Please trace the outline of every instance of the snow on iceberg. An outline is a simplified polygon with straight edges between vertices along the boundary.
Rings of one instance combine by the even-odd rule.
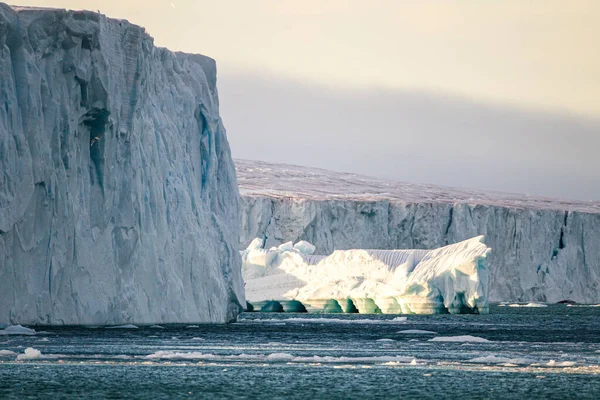
[[[313,249],[304,242],[294,246],[290,243],[268,249],[262,249],[260,239],[255,239],[242,254],[243,263],[242,271],[246,286],[247,300],[254,305],[274,300],[283,303],[293,300],[301,301],[308,310],[336,312],[385,313],[393,314],[406,313],[424,314],[445,313],[488,313],[489,276],[487,266],[487,258],[491,250],[483,242],[483,235],[462,242],[432,250],[339,250],[328,256],[311,255]]]

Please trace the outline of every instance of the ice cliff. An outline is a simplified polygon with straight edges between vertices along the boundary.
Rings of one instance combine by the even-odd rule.
[[[239,251],[239,197],[235,172],[223,124],[219,116],[215,61],[205,56],[175,53],[154,46],[152,38],[141,27],[92,12],[10,7],[0,3],[0,322],[28,324],[99,324],[197,322],[225,322],[234,318],[245,303]]]
[[[313,247],[303,240],[292,247],[291,241],[267,250],[262,248],[264,241],[259,238],[255,239],[242,254],[243,265],[242,269],[248,300],[257,305],[274,300],[287,305],[290,300],[299,302],[307,309],[332,312],[353,311],[364,313],[381,312],[395,314],[488,313],[489,275],[487,265],[487,257],[491,250],[483,244],[483,235],[459,243],[432,250],[337,250],[328,256],[312,256]]]
[[[316,254],[330,254],[335,250],[358,248],[369,249],[433,249],[462,241],[480,235],[485,235],[485,243],[493,250],[489,257],[490,301],[542,301],[553,302],[567,299],[587,303],[600,303],[600,202],[578,202],[499,193],[474,191],[387,181],[367,177],[296,166],[241,160],[236,160],[242,203],[242,250],[256,237],[262,238],[266,248],[290,241],[305,240],[316,245]]]

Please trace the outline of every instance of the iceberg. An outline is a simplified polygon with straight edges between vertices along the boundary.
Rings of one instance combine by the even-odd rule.
[[[301,302],[309,311],[346,312],[351,309],[363,313],[410,314],[459,313],[488,313],[489,277],[487,263],[487,258],[491,251],[483,242],[484,237],[480,236],[459,243],[432,250],[338,250],[327,256],[310,255],[300,249],[310,248],[305,244],[295,247],[289,243],[268,249],[259,248],[255,240],[242,254],[242,272],[246,286],[247,300],[254,305],[260,305],[266,302],[287,302],[292,300]]]
[[[600,201],[577,201],[391,181],[349,173],[343,173],[301,166],[236,159],[235,163],[242,200],[242,219],[241,250],[257,237],[268,248],[290,241],[306,240],[316,247],[314,254],[331,254],[334,250],[355,249],[433,249],[483,234],[488,246],[495,249],[489,258],[490,301],[554,303],[566,299],[585,304],[600,303],[600,245]]]
[[[42,357],[42,353],[38,350],[34,348],[30,347],[26,348],[23,354],[21,354],[17,355],[16,361],[28,360],[32,360],[41,358]]]
[[[36,331],[33,329],[27,328],[20,325],[11,325],[0,331],[0,336],[13,335],[28,335],[26,336],[36,335]]]
[[[144,28],[94,12],[9,6],[0,2],[0,322],[33,325],[107,325],[210,322],[223,323],[235,319],[245,303],[239,251],[239,196],[236,175],[219,109],[215,60],[201,55],[186,54],[156,47]]]

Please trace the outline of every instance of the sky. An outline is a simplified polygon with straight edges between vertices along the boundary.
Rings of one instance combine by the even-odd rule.
[[[217,59],[221,110],[234,157],[313,166],[406,181],[577,199],[600,200],[600,66],[599,36],[600,0],[511,0],[285,0],[45,0],[21,4],[94,10],[144,26],[159,45],[175,50],[204,54]]]

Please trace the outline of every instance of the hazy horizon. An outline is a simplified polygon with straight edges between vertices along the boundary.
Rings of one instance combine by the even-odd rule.
[[[96,10],[146,27],[158,45],[175,50],[205,54],[218,60],[221,109],[234,157],[290,163],[365,174],[388,179],[574,199],[600,200],[600,163],[596,154],[600,144],[600,55],[598,49],[600,2],[584,0],[567,3],[555,0],[484,2],[472,0],[377,1],[369,5],[355,0],[262,0],[213,2],[206,0],[95,1],[87,0],[37,0],[22,5]]]

